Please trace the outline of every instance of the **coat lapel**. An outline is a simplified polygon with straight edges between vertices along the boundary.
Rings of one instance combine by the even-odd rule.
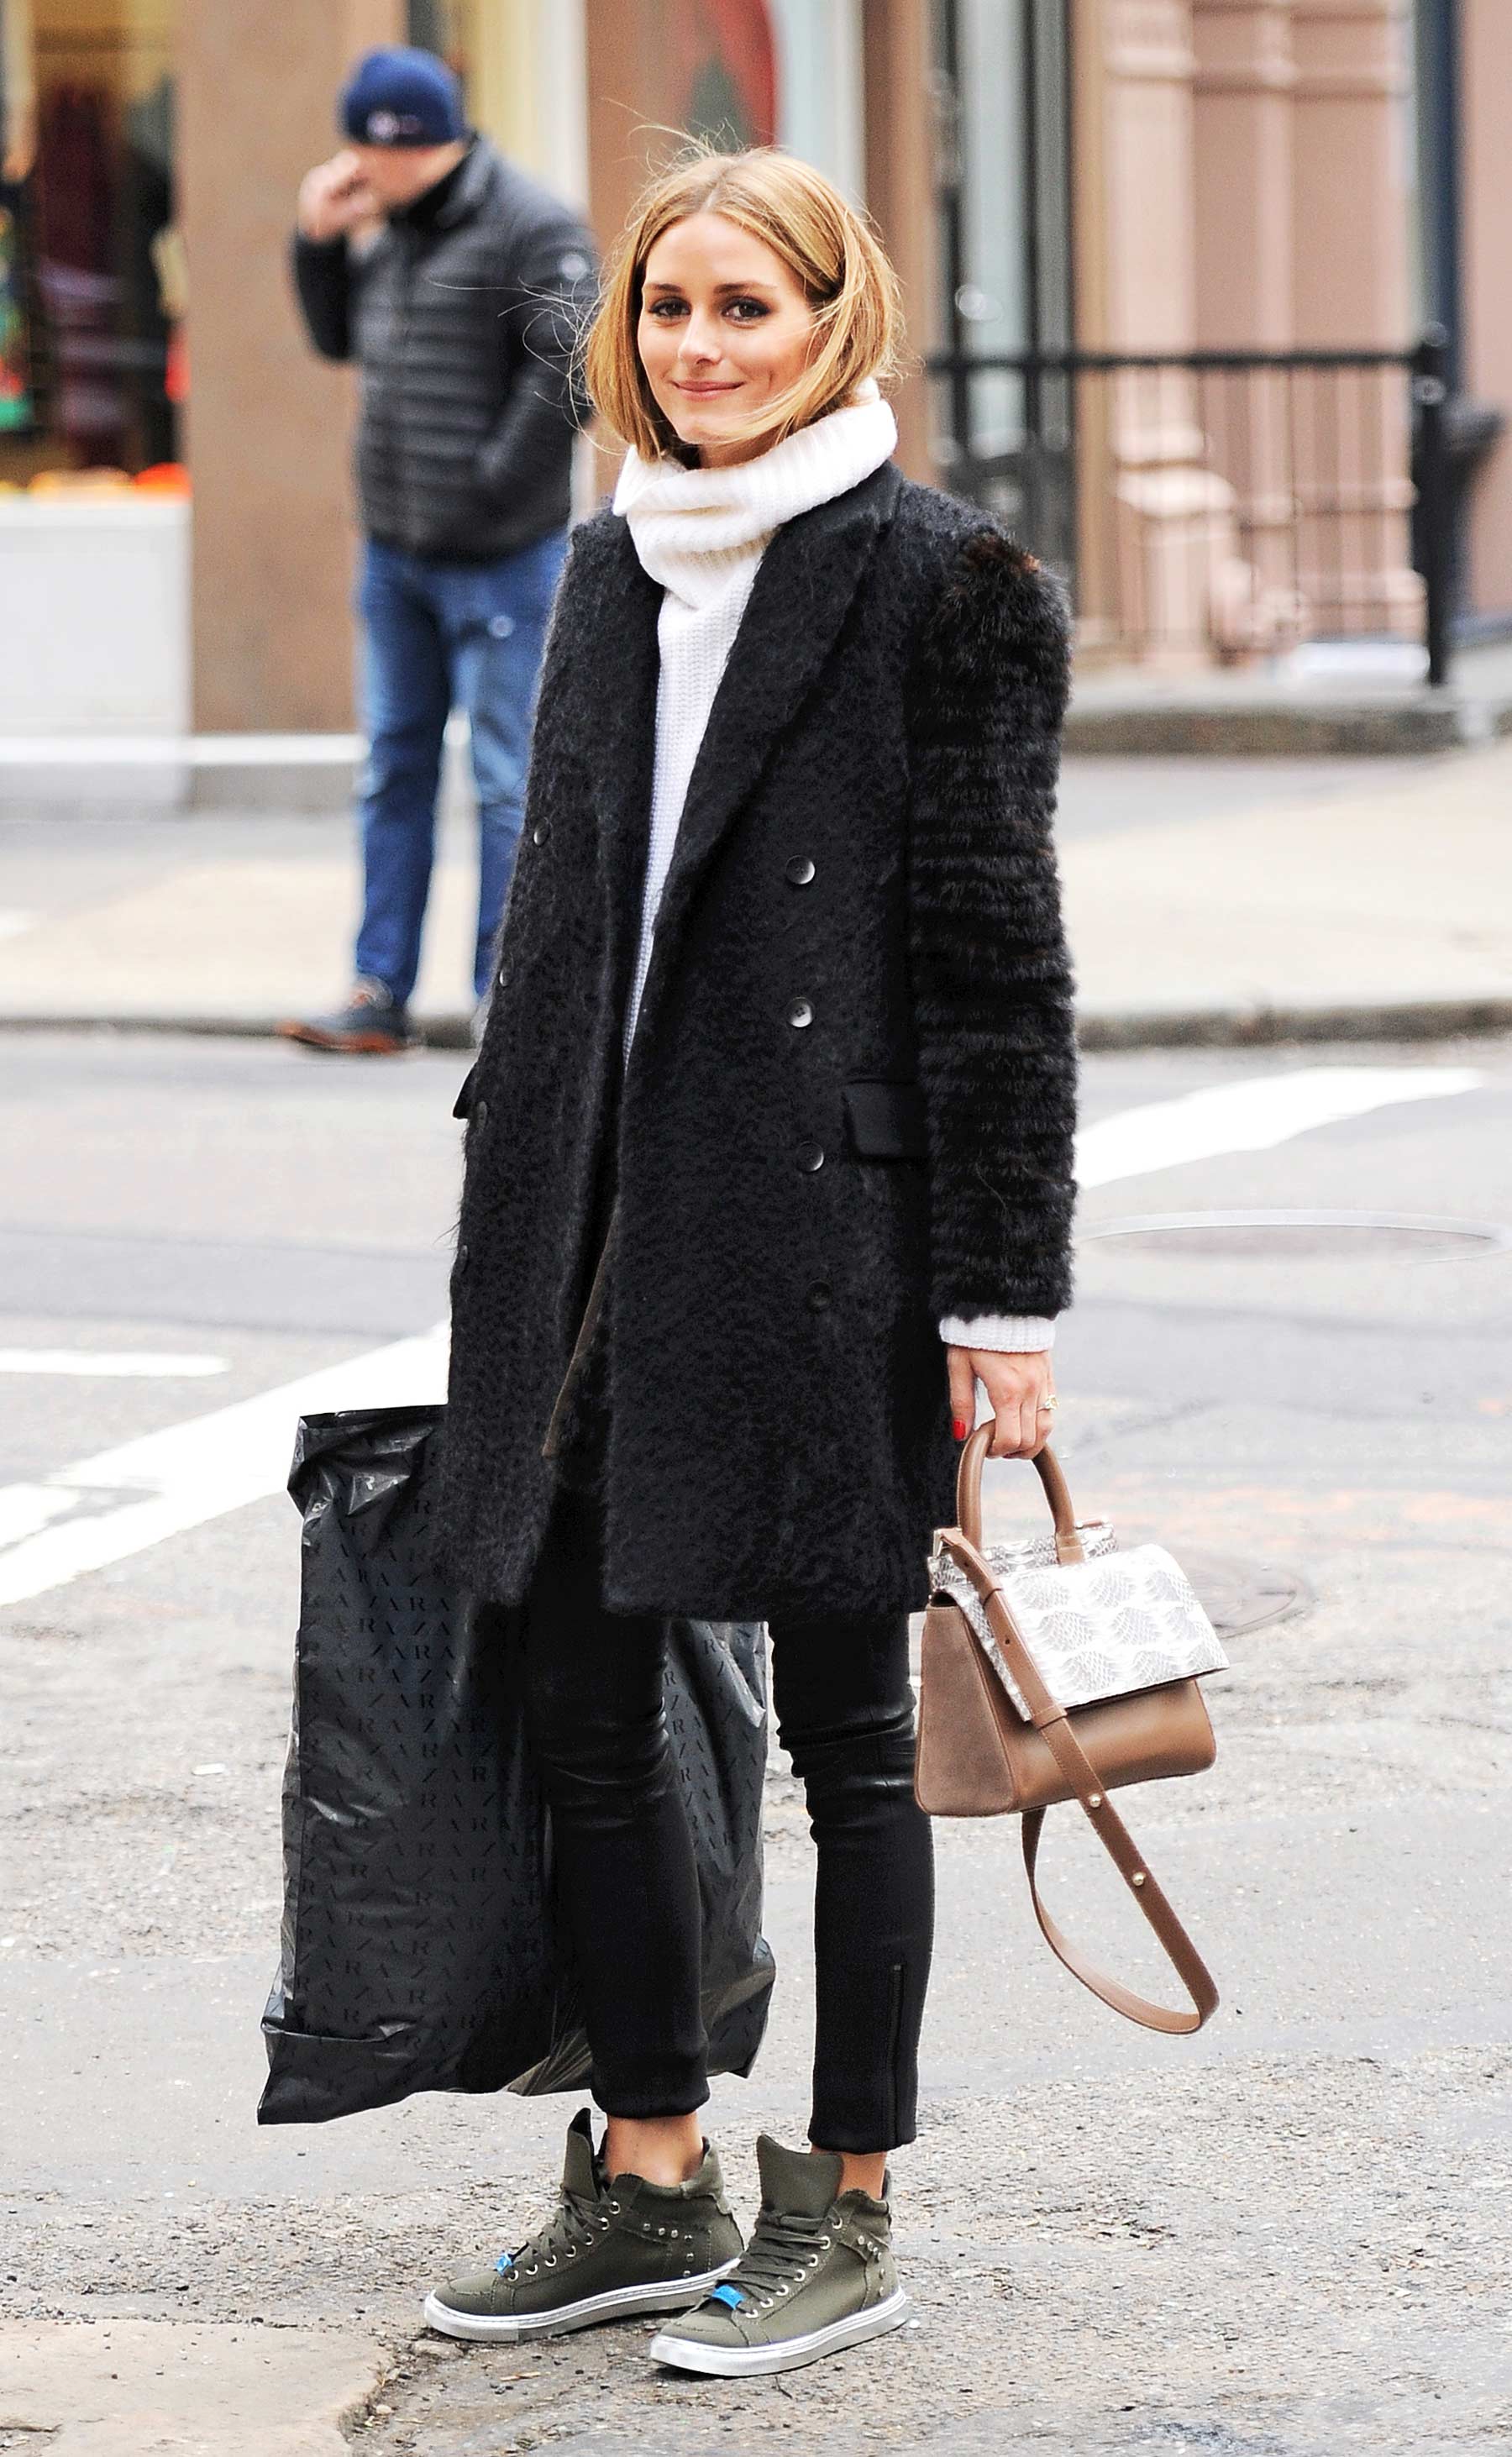
[[[649,840],[659,660],[657,624],[663,590],[642,568],[625,524],[619,520],[597,582],[598,603],[593,612],[592,646],[603,669],[590,682],[589,697],[598,721],[585,728],[583,750],[591,766],[594,803],[600,826],[611,997],[619,1013],[629,997],[636,946]]]
[[[657,916],[654,947],[637,1024],[636,1043],[643,1043],[700,878],[727,830],[755,788],[771,750],[795,717],[824,667],[866,572],[880,537],[893,516],[902,480],[890,461],[852,490],[784,525],[764,556],[715,699],[693,774]]]

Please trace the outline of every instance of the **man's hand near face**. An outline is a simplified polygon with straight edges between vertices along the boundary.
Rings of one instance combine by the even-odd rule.
[[[326,243],[350,234],[382,216],[382,206],[367,180],[360,158],[352,148],[344,148],[331,158],[310,170],[300,184],[298,202],[298,224],[302,236],[317,243]]]

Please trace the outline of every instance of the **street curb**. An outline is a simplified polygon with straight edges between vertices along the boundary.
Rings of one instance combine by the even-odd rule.
[[[1512,1032],[1512,996],[1310,1006],[1239,1006],[1181,1011],[1082,1012],[1076,1024],[1079,1047],[1089,1054],[1197,1047],[1260,1047],[1291,1043],[1434,1042]],[[245,1040],[277,1040],[280,1017],[269,1015],[213,1016],[165,1012],[149,1013],[0,1014],[0,1033],[105,1033]],[[419,1028],[423,1047],[462,1052],[473,1049],[471,1016],[422,1018]],[[338,1056],[290,1043],[312,1061]]]
[[[1512,701],[1422,694],[1397,701],[1325,702],[1236,697],[1187,701],[1097,696],[1095,690],[1081,703],[1073,698],[1065,726],[1063,748],[1068,757],[1340,758],[1419,757],[1436,753],[1481,747],[1512,733]]]
[[[1173,1012],[1084,1014],[1078,1018],[1078,1045],[1087,1053],[1203,1047],[1259,1047],[1290,1043],[1435,1042],[1512,1031],[1512,997],[1369,1003],[1355,1005],[1251,1007]]]
[[[285,1008],[277,1014],[208,1015],[195,1012],[0,1013],[0,1033],[105,1033],[242,1040],[280,1040],[280,1024],[289,1011]],[[473,1046],[471,1016],[422,1018],[417,1026],[423,1047],[469,1051]],[[300,1048],[311,1060],[341,1056],[290,1041],[288,1046]]]

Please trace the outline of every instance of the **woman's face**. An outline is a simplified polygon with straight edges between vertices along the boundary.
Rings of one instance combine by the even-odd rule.
[[[765,436],[731,434],[798,380],[815,345],[816,326],[807,299],[785,263],[764,242],[715,212],[700,212],[673,224],[657,238],[646,259],[637,333],[639,354],[655,403],[683,444],[695,447],[704,465],[726,465],[753,458],[765,448]]]

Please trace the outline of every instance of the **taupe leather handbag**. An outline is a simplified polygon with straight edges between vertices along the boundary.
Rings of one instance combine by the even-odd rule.
[[[1224,1651],[1191,1584],[1170,1555],[1152,1543],[1121,1551],[1107,1522],[1077,1523],[1063,1473],[1048,1447],[1033,1460],[1053,1517],[1053,1535],[984,1549],[981,1538],[981,1476],[993,1428],[989,1419],[963,1445],[958,1475],[958,1526],[939,1531],[924,1631],[915,1790],[921,1806],[932,1815],[974,1816],[1020,1812],[1025,1863],[1038,1924],[1059,1960],[1103,2002],[1144,2027],[1173,2034],[1196,2032],[1217,2008],[1217,1992],[1210,1973],[1107,1795],[1115,1787],[1206,1769],[1216,1746],[1197,1681],[1228,1665]],[[1125,1880],[1191,1999],[1191,2011],[1154,2004],[1099,1971],[1065,1937],[1041,1900],[1035,1867],[1046,1808],[1076,1798]]]

